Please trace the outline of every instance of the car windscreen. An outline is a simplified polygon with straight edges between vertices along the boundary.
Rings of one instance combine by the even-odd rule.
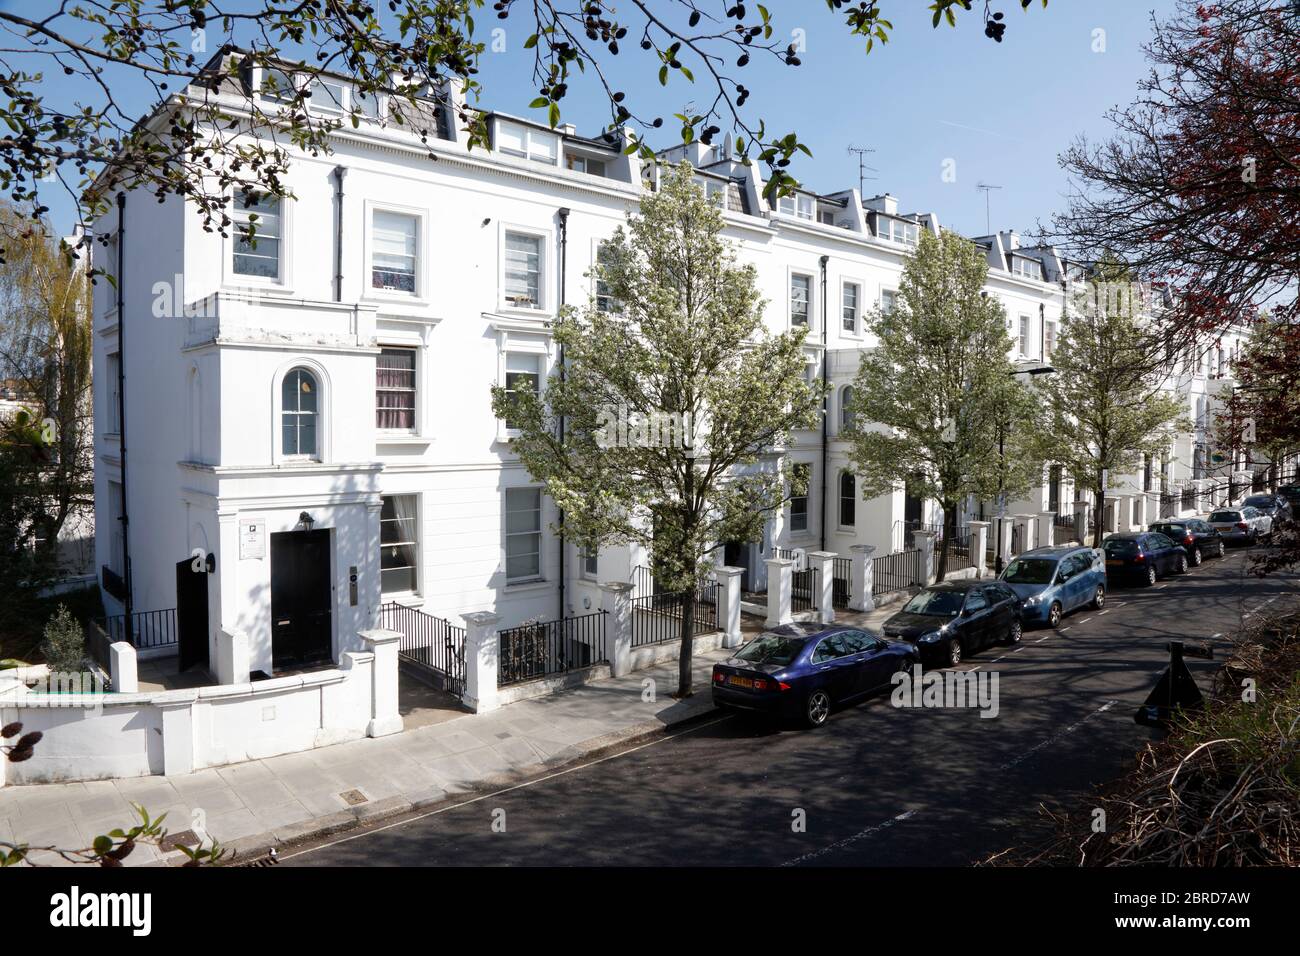
[[[1265,496],[1254,496],[1246,498],[1243,504],[1247,506],[1257,507],[1273,507],[1276,503],[1271,497]]]
[[[1041,559],[1015,559],[1007,568],[1002,579],[1011,584],[1046,584],[1052,581],[1056,567],[1056,561]]]
[[[907,613],[935,616],[954,616],[959,613],[963,605],[964,593],[950,590],[922,590],[907,602],[902,610]]]
[[[1183,525],[1165,524],[1152,525],[1150,530],[1163,534],[1172,539],[1178,539],[1184,537],[1186,533],[1186,529]]]
[[[1240,520],[1240,516],[1239,512],[1233,511],[1216,511],[1211,514],[1208,520],[1211,522],[1236,522]]]
[[[736,658],[750,663],[782,665],[789,664],[797,655],[806,642],[806,638],[768,634],[764,634],[741,649],[735,654]]]
[[[1138,544],[1136,540],[1132,539],[1107,539],[1103,544],[1104,551],[1109,554],[1131,554],[1138,551]]]

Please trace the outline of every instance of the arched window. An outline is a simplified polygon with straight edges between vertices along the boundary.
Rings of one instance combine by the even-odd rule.
[[[839,487],[839,526],[847,528],[855,526],[856,512],[856,484],[855,477],[851,472],[845,471],[840,474]]]
[[[850,430],[853,426],[855,417],[851,410],[851,405],[854,391],[852,386],[846,386],[841,390],[840,409],[840,431],[843,432]]]
[[[291,370],[285,375],[282,384],[282,452],[285,456],[318,457],[319,387],[316,376],[307,369],[299,367]]]

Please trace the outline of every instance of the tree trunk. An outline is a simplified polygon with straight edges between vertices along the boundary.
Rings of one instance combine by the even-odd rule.
[[[942,537],[938,559],[936,563],[936,583],[943,582],[947,569],[947,561],[951,538],[956,534],[956,505],[950,506],[945,505],[943,509]]]
[[[682,699],[692,696],[693,690],[692,683],[694,608],[696,593],[696,588],[692,587],[686,594],[681,618],[679,667],[679,684],[675,697]]]
[[[1093,548],[1101,548],[1104,531],[1105,503],[1104,489],[1100,484],[1094,488],[1095,498],[1093,509]]]

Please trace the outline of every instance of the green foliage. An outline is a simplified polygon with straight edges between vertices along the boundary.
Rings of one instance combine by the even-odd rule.
[[[46,624],[44,630],[44,638],[40,650],[52,672],[72,673],[83,669],[85,660],[85,641],[83,627],[72,615],[65,605],[60,604],[55,613]]]
[[[1096,544],[1100,545],[1104,504],[1103,471],[1113,480],[1138,468],[1144,455],[1158,456],[1168,450],[1177,431],[1191,429],[1183,402],[1163,391],[1164,375],[1151,367],[1152,342],[1136,316],[1137,293],[1120,267],[1102,267],[1098,278],[1074,297],[1051,359],[1056,372],[1039,384],[1046,420],[1040,434],[1039,454],[1064,466],[1079,486],[1094,492]]]
[[[792,430],[816,426],[824,389],[805,383],[804,329],[773,336],[766,331],[754,267],[737,265],[733,249],[721,238],[722,216],[694,181],[691,166],[683,164],[669,173],[612,239],[594,275],[618,306],[618,312],[602,312],[594,298],[582,308],[566,308],[554,325],[554,335],[565,361],[549,378],[542,398],[493,388],[493,411],[519,427],[511,448],[565,513],[565,532],[583,546],[636,542],[650,549],[657,577],[671,590],[695,585],[706,557],[728,540],[758,540],[767,516],[785,501],[784,475],[755,468],[764,452],[787,447]],[[689,425],[684,441],[621,433],[616,424],[656,418]]]
[[[934,234],[922,229],[916,250],[906,258],[896,306],[888,315],[876,309],[869,326],[879,343],[861,359],[849,408],[859,425],[851,432],[851,456],[864,499],[892,492],[906,480],[920,497],[936,500],[944,507],[946,523],[954,524],[958,505],[970,494],[982,500],[1025,489],[1037,469],[1023,451],[1032,411],[1026,388],[1014,379],[1004,309],[994,297],[983,295],[988,263],[982,251],[955,233]],[[1000,458],[997,452],[1000,438],[1007,452]]]

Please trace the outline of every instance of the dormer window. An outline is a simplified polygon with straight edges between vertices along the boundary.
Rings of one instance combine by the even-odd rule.
[[[877,216],[878,234],[880,238],[905,245],[914,246],[919,242],[919,226],[915,223],[886,216]]]
[[[814,219],[815,203],[813,197],[802,194],[780,197],[778,201],[778,210],[781,214],[792,216],[810,221]]]
[[[1038,260],[1020,256],[1012,256],[1011,261],[1011,267],[1013,274],[1020,277],[1037,281],[1042,281],[1043,277],[1042,265]]]
[[[262,68],[261,73],[261,79],[258,85],[258,93],[263,100],[282,105],[290,105],[294,102],[296,95],[296,85],[291,74],[277,68]]]
[[[557,165],[559,148],[557,135],[510,122],[498,121],[496,128],[495,146],[497,150],[503,153],[551,165]]]
[[[316,112],[338,115],[344,112],[348,107],[348,95],[350,91],[346,84],[334,79],[326,77],[317,77],[311,80],[309,95],[309,101],[311,109]]]
[[[572,171],[600,177],[606,176],[606,166],[605,161],[577,154],[569,153],[566,157],[566,167]]]

